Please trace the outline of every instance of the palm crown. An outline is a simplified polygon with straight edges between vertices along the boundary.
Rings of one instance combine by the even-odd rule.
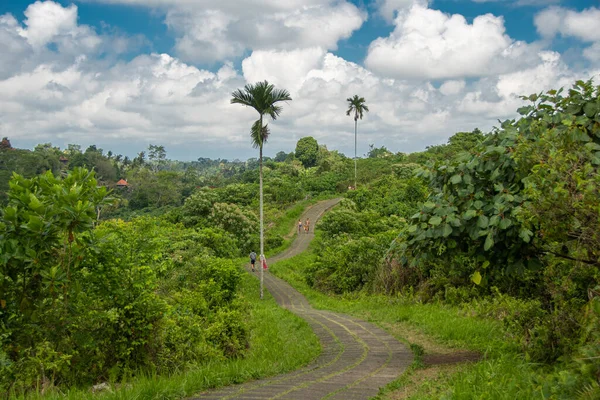
[[[349,117],[354,111],[354,120],[356,121],[363,118],[363,113],[369,111],[369,108],[365,105],[366,100],[362,97],[357,96],[359,95],[354,95],[353,97],[347,98],[348,104],[349,102],[349,107],[346,113]]]
[[[259,113],[260,117],[253,125],[251,129],[251,136],[254,147],[259,147],[267,141],[269,133],[268,126],[262,124],[263,115],[268,115],[274,120],[276,120],[283,108],[275,104],[282,101],[290,101],[292,100],[288,91],[284,89],[275,89],[273,84],[269,84],[266,80],[255,84],[247,84],[243,89],[239,89],[233,92],[231,102],[233,104],[240,104],[254,108]]]

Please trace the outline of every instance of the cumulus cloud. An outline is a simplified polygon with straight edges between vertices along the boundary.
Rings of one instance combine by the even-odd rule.
[[[320,47],[329,50],[335,50],[339,41],[348,38],[367,18],[367,14],[350,2],[342,0],[251,0],[247,1],[229,0],[214,1],[202,0],[195,1],[187,0],[96,0],[102,2],[142,5],[149,7],[157,7],[165,11],[165,23],[176,35],[175,53],[183,60],[198,63],[211,63],[240,57],[248,50],[285,49]]]
[[[256,51],[243,61],[242,66],[244,77],[248,82],[255,82],[263,80],[267,80],[278,86],[281,86],[294,93],[302,86],[310,71],[320,67],[322,64],[325,51],[320,48],[308,48],[289,51],[278,51],[274,50],[266,51]]]
[[[273,133],[265,154],[292,150],[299,138],[310,135],[329,148],[353,155],[354,135],[353,119],[346,116],[347,98],[356,94],[365,97],[371,110],[359,124],[358,154],[367,153],[369,144],[384,145],[393,151],[418,151],[431,144],[442,143],[455,132],[480,128],[488,131],[498,119],[513,118],[522,102],[518,96],[564,85],[568,86],[576,79],[587,79],[600,71],[572,71],[557,52],[539,51],[533,45],[514,41],[505,34],[502,18],[484,15],[469,24],[460,16],[451,16],[416,5],[398,10],[395,32],[385,42],[406,56],[388,69],[350,62],[330,52],[335,38],[344,36],[345,22],[357,9],[342,2],[290,0],[297,3],[293,10],[286,1],[252,0],[268,11],[269,18],[261,18],[259,10],[233,0],[220,1],[216,14],[209,14],[211,2],[152,0],[150,4],[186,6],[201,16],[215,16],[210,26],[192,25],[181,30],[181,39],[190,34],[190,43],[188,58],[202,57],[202,51],[221,52],[219,57],[231,57],[249,44],[254,48],[237,69],[228,61],[211,71],[202,69],[173,54],[142,54],[132,59],[105,58],[104,49],[119,40],[119,36],[99,34],[78,24],[72,5],[55,14],[53,7],[33,9],[22,23],[9,14],[0,17],[0,137],[8,135],[14,144],[49,142],[63,146],[68,143],[103,145],[131,156],[151,143],[166,144],[168,150],[181,149],[170,157],[185,159],[228,156],[245,158],[257,156],[250,145],[249,128],[257,116],[255,110],[230,104],[231,93],[247,83],[265,79],[290,91],[294,100],[284,105],[282,116],[270,126]],[[52,33],[36,34],[34,12],[48,12]],[[70,52],[69,48],[86,48],[79,42],[88,35],[99,38],[100,44],[85,51]],[[593,42],[586,54],[592,60],[600,51]],[[220,35],[235,47],[229,48],[212,40]],[[486,72],[476,74],[467,63],[475,63]],[[293,40],[284,35],[287,29],[300,34]],[[194,53],[196,42],[211,46]],[[176,9],[169,15],[176,30]],[[263,31],[248,34],[260,22]],[[329,20],[328,11],[343,17]],[[402,7],[401,1],[391,1],[393,8]],[[247,11],[228,11],[236,5]],[[310,20],[316,21],[311,32]]]
[[[74,51],[89,51],[93,50],[100,44],[101,40],[89,27],[84,25],[80,26],[77,23],[77,6],[72,4],[67,7],[63,7],[59,4],[52,1],[38,1],[28,6],[25,13],[26,18],[24,22],[26,28],[18,28],[19,34],[27,39],[29,43],[34,49],[38,49],[52,42],[56,43],[64,49]]]
[[[451,95],[455,95],[461,92],[462,92],[466,85],[466,84],[464,80],[450,80],[445,82],[440,86],[439,91],[443,94],[447,96]]]
[[[105,27],[106,32],[99,34],[89,26],[77,24],[77,7],[73,5],[66,7],[51,1],[32,3],[24,12],[25,18],[21,24],[12,14],[0,15],[0,53],[2,57],[0,61],[0,80],[20,72],[30,72],[42,64],[51,64],[61,68],[71,65],[83,56],[89,57],[104,56],[104,62],[133,49],[139,48],[146,42],[142,36],[128,36],[109,26]]]
[[[551,7],[542,11],[535,16],[534,20],[538,33],[547,38],[551,38],[559,34],[565,36],[574,37],[589,42],[600,41],[600,9],[592,7],[579,12],[560,7]]]
[[[508,5],[519,6],[535,6],[539,7],[543,6],[547,6],[551,4],[558,4],[562,0],[472,0],[473,2],[480,3],[485,3],[498,2],[507,3]]]
[[[587,48],[583,50],[583,54],[585,58],[586,58],[593,63],[600,65],[600,41]]]
[[[424,7],[428,6],[430,0],[377,0],[376,4],[378,12],[387,22],[392,23],[396,17],[398,12],[409,8],[416,4],[420,5]]]
[[[583,57],[595,64],[600,62],[600,8],[592,7],[579,12],[561,7],[550,7],[535,15],[534,20],[538,33],[546,39],[551,39],[558,35],[566,37],[572,37],[587,42],[593,42],[591,45],[583,50]]]
[[[221,9],[213,8],[199,10],[177,9],[171,10],[167,13],[166,24],[178,34],[175,50],[182,59],[195,62],[212,62],[237,57],[243,54],[246,49],[254,50],[317,47],[328,49],[336,49],[339,40],[347,38],[362,25],[367,16],[355,6],[346,2],[331,4],[321,4],[273,13],[250,14],[242,13],[228,13]]]
[[[374,71],[386,76],[397,78],[439,79],[486,76],[515,70],[535,62],[536,47],[521,41],[516,41],[506,35],[503,18],[488,14],[476,17],[470,25],[461,14],[448,15],[436,10],[426,8],[420,5],[413,5],[410,9],[400,13],[395,21],[396,27],[389,37],[377,39],[370,44],[365,64]]]

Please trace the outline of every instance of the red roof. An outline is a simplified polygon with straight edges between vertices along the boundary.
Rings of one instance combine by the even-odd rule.
[[[123,179],[119,180],[116,184],[118,186],[128,186],[128,182]]]

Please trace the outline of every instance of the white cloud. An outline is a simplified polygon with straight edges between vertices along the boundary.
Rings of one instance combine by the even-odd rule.
[[[472,0],[473,2],[480,3],[485,3],[498,2],[507,3],[514,6],[547,6],[551,4],[557,4],[561,2],[561,0]]]
[[[458,93],[462,92],[466,85],[465,81],[463,80],[450,80],[445,82],[441,85],[439,89],[441,93],[447,96],[454,95],[458,94]]]
[[[585,58],[586,58],[593,63],[600,65],[600,41],[599,41],[588,47],[588,48],[584,49],[583,54]]]
[[[185,61],[207,63],[231,59],[242,56],[246,50],[286,49],[316,47],[335,50],[339,41],[348,38],[367,19],[367,14],[348,1],[340,0],[288,0],[284,1],[268,0],[239,1],[235,0],[210,1],[154,0],[148,1],[126,0],[99,1],[128,4],[142,4],[148,7],[163,7],[166,14],[165,23],[177,35],[175,48],[176,54]]]
[[[220,3],[213,3],[212,8],[200,9],[177,8],[167,11],[166,24],[177,33],[175,50],[182,59],[194,62],[212,62],[234,58],[242,55],[246,49],[260,50],[265,49],[280,49],[318,47],[331,50],[337,48],[337,43],[342,39],[349,38],[353,31],[360,27],[367,16],[354,5],[344,1],[331,4],[318,4],[270,13],[262,13],[256,14],[243,7],[236,13],[227,13]]]
[[[534,21],[538,31],[541,35],[547,38],[551,38],[559,34],[565,36],[574,37],[589,42],[600,41],[600,9],[593,7],[583,10],[579,12],[560,7],[551,7],[542,11],[535,16]]]
[[[387,38],[378,38],[370,44],[365,64],[370,68],[383,75],[398,78],[440,79],[483,76],[501,73],[521,68],[534,62],[536,47],[522,42],[513,40],[505,34],[504,19],[487,14],[476,17],[470,25],[461,14],[448,15],[436,10],[426,8],[419,5],[415,5],[408,10],[401,12],[395,20],[396,28]]]
[[[38,49],[50,43],[57,43],[62,51],[79,52],[83,50],[92,51],[100,44],[101,40],[88,26],[82,25],[77,25],[77,7],[72,4],[66,8],[52,1],[38,1],[26,7],[25,14],[26,18],[24,22],[27,28],[18,28],[19,34],[27,39],[29,43],[34,49]]]
[[[392,23],[396,17],[398,12],[409,8],[416,4],[427,7],[429,3],[429,0],[376,0],[376,3],[378,12],[387,22]]]
[[[249,82],[257,82],[265,79],[277,86],[281,86],[294,93],[301,87],[310,71],[314,69],[319,68],[322,64],[325,51],[320,48],[308,48],[289,51],[254,51],[251,56],[245,59],[242,64],[244,78]]]
[[[21,24],[11,15],[0,16],[0,137],[8,136],[15,144],[49,142],[63,146],[67,143],[96,144],[130,156],[144,149],[150,143],[166,145],[171,158],[194,159],[200,156],[245,158],[257,156],[250,146],[249,128],[257,116],[255,110],[230,104],[231,93],[247,83],[265,79],[291,92],[294,101],[284,104],[282,116],[271,125],[273,134],[266,149],[268,156],[280,150],[291,151],[299,138],[310,135],[329,148],[353,154],[353,119],[346,116],[347,98],[356,94],[365,97],[371,110],[359,124],[359,154],[367,153],[369,144],[384,145],[393,151],[417,151],[428,145],[444,142],[455,132],[480,128],[487,131],[500,119],[513,118],[522,102],[518,96],[572,83],[576,79],[587,79],[600,71],[572,71],[557,52],[538,51],[536,46],[512,40],[505,34],[503,19],[489,15],[481,16],[469,24],[460,16],[450,16],[418,6],[400,9],[394,33],[383,41],[392,50],[407,56],[385,68],[377,64],[370,68],[348,61],[328,51],[366,17],[352,5],[327,1],[295,2],[256,0],[252,3],[224,0],[211,9],[212,2],[182,2],[151,0],[153,5],[188,7],[193,16],[214,17],[210,25],[203,26],[176,14],[177,10],[165,11],[174,28],[181,27],[180,42],[189,34],[189,48],[178,48],[188,59],[204,57],[203,52],[213,51],[221,58],[229,58],[249,46],[255,50],[242,62],[242,71],[236,71],[231,61],[217,66],[218,72],[205,71],[171,54],[141,54],[129,61],[119,61],[104,54],[115,43],[124,42],[120,49],[127,49],[129,38],[95,33],[91,28],[79,25],[67,6],[62,8],[63,19],[55,18],[54,7],[36,9],[41,21],[47,11],[52,29],[34,34],[37,19],[28,14],[28,24]],[[589,60],[598,60],[600,49],[594,43],[585,51]],[[88,47],[81,41],[88,36],[100,39],[100,45]],[[401,1],[390,1],[393,7],[401,7]],[[470,64],[486,70],[478,73]],[[293,39],[284,33],[297,32]],[[213,38],[223,36],[222,44]],[[250,34],[259,25],[261,30]]]

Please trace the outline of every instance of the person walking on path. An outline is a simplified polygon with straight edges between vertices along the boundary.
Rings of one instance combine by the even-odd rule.
[[[257,254],[253,251],[249,254],[251,266],[252,272],[255,272],[255,265]]]
[[[308,234],[309,232],[310,226],[310,222],[308,217],[305,222],[305,226],[304,224],[305,229],[305,233]]]
[[[298,233],[299,235],[302,231],[303,225],[301,220],[299,220],[298,223]]]

